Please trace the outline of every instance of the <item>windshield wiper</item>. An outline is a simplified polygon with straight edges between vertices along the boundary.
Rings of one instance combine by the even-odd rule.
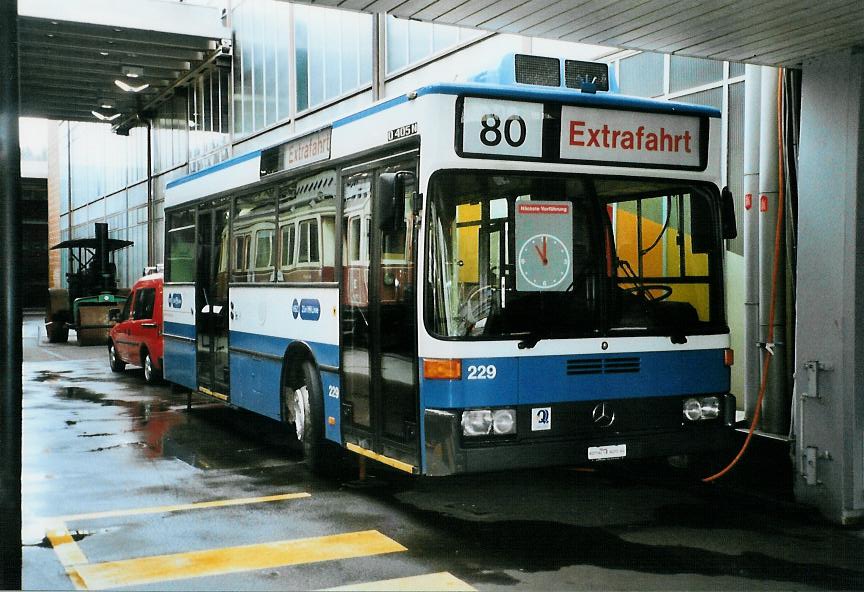
[[[533,331],[529,332],[525,339],[524,339],[518,343],[518,349],[531,349],[535,347],[538,342],[549,337],[549,331]]]

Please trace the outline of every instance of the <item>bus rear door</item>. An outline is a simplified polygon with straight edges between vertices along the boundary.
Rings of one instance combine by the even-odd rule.
[[[228,283],[229,207],[224,204],[202,206],[198,214],[198,233],[197,237],[198,265],[196,288],[197,369],[199,390],[223,400],[228,400],[229,390],[228,326]]]

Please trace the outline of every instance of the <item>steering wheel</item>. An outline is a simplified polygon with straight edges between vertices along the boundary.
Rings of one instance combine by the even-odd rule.
[[[460,308],[459,312],[461,317],[471,326],[475,324],[480,320],[489,316],[493,303],[492,295],[494,295],[495,288],[491,285],[483,285],[476,288],[469,294]],[[488,296],[484,298],[483,295],[488,291]]]
[[[659,302],[667,299],[673,294],[673,289],[671,286],[660,284],[645,284],[643,285],[635,285],[629,288],[624,289],[625,292],[641,296],[650,302]],[[654,291],[659,291],[658,295],[653,294]]]

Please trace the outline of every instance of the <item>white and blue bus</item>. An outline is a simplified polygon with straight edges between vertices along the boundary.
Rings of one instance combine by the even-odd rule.
[[[735,418],[735,399],[729,392],[732,357],[724,300],[724,240],[736,234],[730,193],[719,186],[721,119],[715,108],[619,96],[606,65],[516,54],[471,82],[430,85],[376,104],[276,146],[246,154],[169,183],[166,196],[165,379],[189,389],[294,426],[312,468],[321,469],[343,448],[414,474],[437,475],[625,458],[640,458],[712,452],[725,447]]]

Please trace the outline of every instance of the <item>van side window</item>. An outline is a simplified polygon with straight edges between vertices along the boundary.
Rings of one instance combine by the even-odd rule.
[[[133,313],[133,320],[152,320],[155,300],[155,288],[144,288],[136,291]]]

